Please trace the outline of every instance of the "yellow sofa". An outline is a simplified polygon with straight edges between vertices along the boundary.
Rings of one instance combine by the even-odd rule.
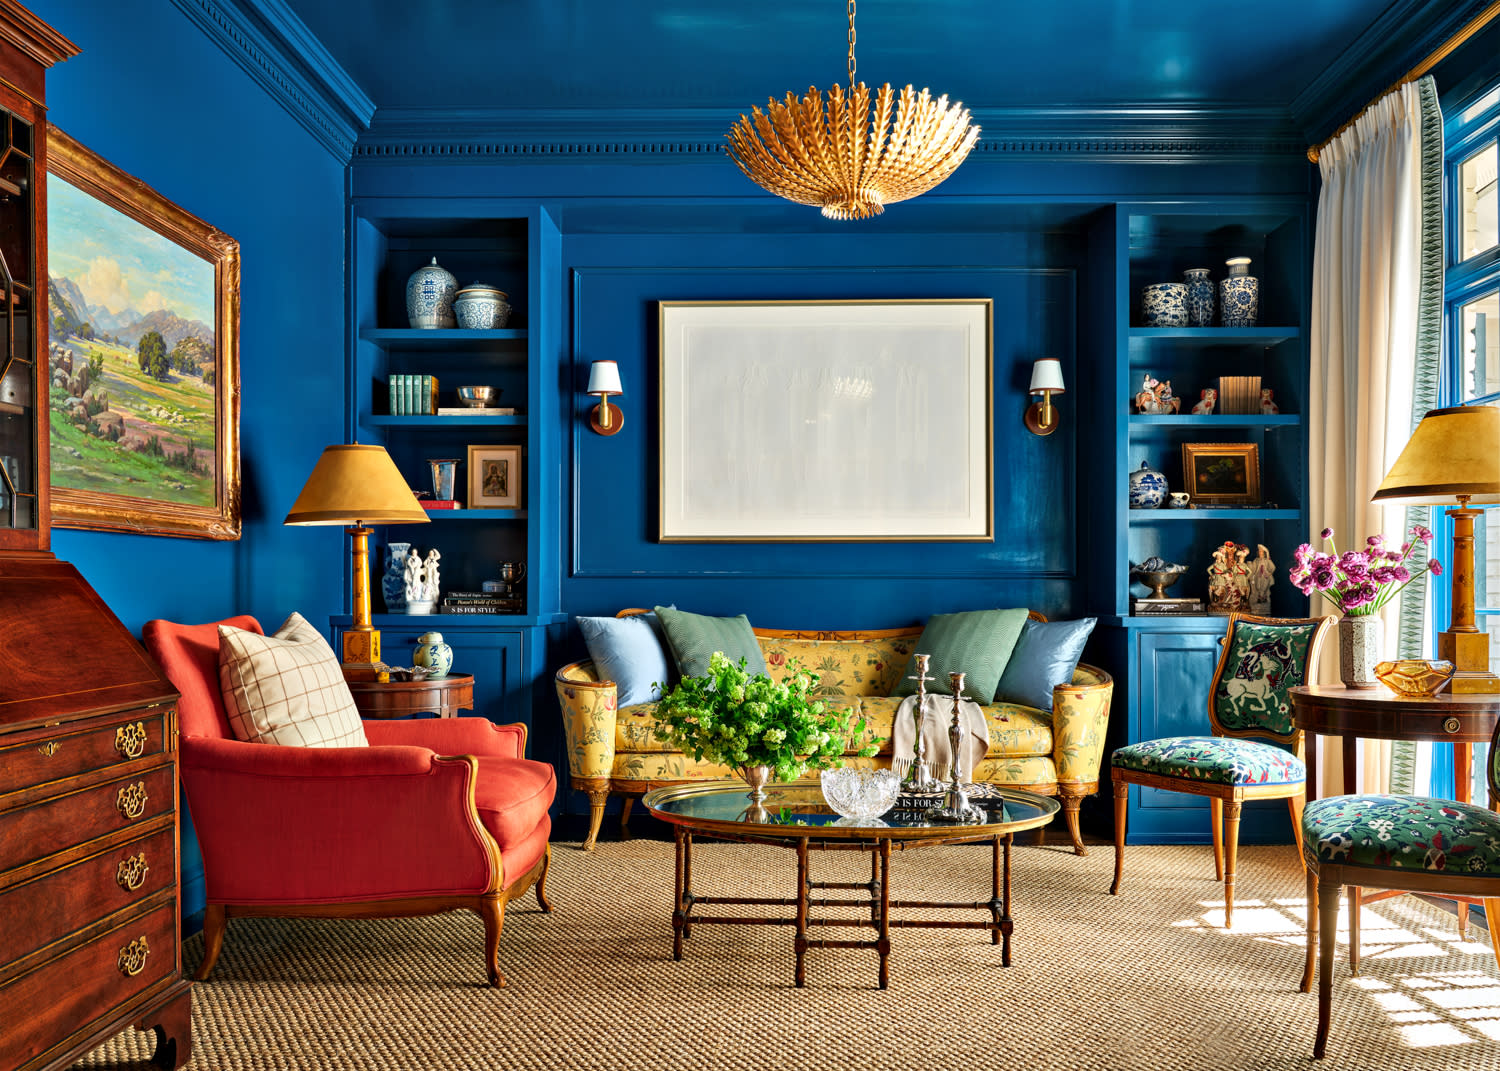
[[[1077,818],[1082,798],[1097,791],[1113,684],[1111,677],[1100,669],[1079,664],[1070,684],[1055,687],[1051,711],[1011,704],[985,706],[991,749],[975,770],[975,779],[1059,797],[1076,853],[1085,854]],[[615,683],[597,680],[591,660],[569,664],[556,673],[556,688],[563,716],[572,786],[588,793],[591,805],[590,829],[583,848],[594,847],[609,795],[624,795],[623,829],[635,798],[662,784],[733,776],[728,767],[696,760],[655,739],[654,702],[617,709]],[[876,758],[853,761],[889,767],[894,713],[902,700],[888,697],[904,670],[923,630],[919,627],[870,631],[806,631],[754,628],[771,676],[780,679],[793,661],[821,675],[818,696],[838,706],[852,708],[866,723],[864,736],[850,742],[851,752],[872,736],[886,740]]]

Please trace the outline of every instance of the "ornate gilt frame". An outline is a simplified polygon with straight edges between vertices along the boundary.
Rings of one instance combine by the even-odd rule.
[[[49,123],[47,171],[210,263],[214,270],[215,306],[215,504],[211,508],[134,496],[51,487],[52,526],[219,540],[238,540],[241,530],[241,478],[239,448],[239,369],[240,253],[237,241],[173,203],[147,185],[92,152]]]
[[[1203,507],[1222,506],[1258,506],[1262,502],[1258,446],[1254,443],[1184,443],[1181,448],[1185,489],[1189,492],[1192,502]],[[1245,466],[1246,487],[1243,492],[1215,492],[1199,490],[1201,475],[1199,471],[1202,462],[1212,457],[1230,457],[1240,460]]]

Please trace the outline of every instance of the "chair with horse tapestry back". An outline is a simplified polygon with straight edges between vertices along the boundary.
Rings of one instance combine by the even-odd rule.
[[[1231,614],[1217,667],[1210,686],[1207,706],[1212,735],[1171,737],[1134,743],[1117,749],[1111,758],[1115,809],[1115,872],[1110,894],[1118,894],[1122,876],[1129,785],[1134,785],[1209,797],[1216,879],[1225,885],[1225,927],[1231,927],[1240,818],[1243,801],[1250,799],[1287,798],[1300,854],[1301,816],[1306,791],[1301,732],[1293,726],[1289,689],[1309,681],[1321,643],[1333,617],[1282,619]]]

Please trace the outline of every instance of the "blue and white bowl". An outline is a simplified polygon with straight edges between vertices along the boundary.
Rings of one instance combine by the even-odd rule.
[[[506,301],[507,293],[484,284],[474,283],[458,291],[455,299],[454,306],[459,327],[474,330],[487,330],[505,327],[512,308]]]
[[[1186,303],[1188,326],[1195,327],[1213,327],[1215,306],[1215,286],[1210,277],[1210,271],[1206,268],[1188,269],[1184,274],[1184,284],[1187,288]]]
[[[1140,468],[1129,474],[1128,491],[1128,506],[1133,509],[1151,509],[1160,508],[1165,500],[1168,492],[1168,485],[1164,474],[1150,468],[1149,462],[1143,461]]]
[[[1143,318],[1147,327],[1180,327],[1188,325],[1187,298],[1187,286],[1182,283],[1158,283],[1143,287],[1141,303]]]

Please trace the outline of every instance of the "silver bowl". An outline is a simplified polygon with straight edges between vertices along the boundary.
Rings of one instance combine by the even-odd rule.
[[[1187,571],[1187,566],[1167,562],[1158,557],[1153,557],[1140,564],[1130,563],[1131,576],[1153,589],[1147,598],[1153,600],[1166,599],[1165,588],[1169,587]]]
[[[457,396],[465,406],[476,408],[491,406],[496,402],[501,394],[500,390],[491,386],[477,385],[467,385],[457,387]]]

